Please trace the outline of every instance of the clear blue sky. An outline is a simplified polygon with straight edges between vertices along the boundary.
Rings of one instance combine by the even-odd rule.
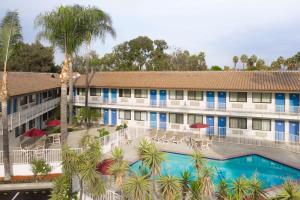
[[[39,13],[53,9],[61,4],[68,5],[76,4],[94,5],[99,7],[111,15],[113,20],[113,24],[117,32],[117,37],[114,41],[109,37],[104,44],[98,41],[94,43],[93,48],[101,55],[112,50],[112,47],[122,42],[136,37],[140,35],[146,35],[153,39],[165,39],[173,49],[178,48],[186,49],[193,53],[204,51],[207,57],[207,61],[209,65],[231,65],[233,55],[238,55],[245,54],[252,55],[253,53],[269,62],[281,55],[285,57],[291,56],[300,50],[300,0],[1,0],[0,13],[0,18],[2,18],[8,9],[17,9],[20,14],[23,31],[24,40],[27,42],[34,42],[37,30],[34,29],[33,21]],[[56,52],[56,60],[59,64],[62,59],[60,52]]]

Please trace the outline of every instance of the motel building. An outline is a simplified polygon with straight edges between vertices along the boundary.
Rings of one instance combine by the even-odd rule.
[[[130,127],[138,127],[150,129],[184,132],[196,131],[190,128],[190,124],[199,123],[208,124],[208,128],[201,130],[201,134],[213,135],[224,138],[229,137],[241,137],[272,141],[299,143],[299,125],[300,117],[299,113],[300,77],[300,72],[264,72],[260,71],[250,72],[226,71],[222,72],[206,71],[200,72],[99,72],[89,75],[89,81],[88,104],[91,108],[98,109],[102,114],[101,124],[114,126],[126,123]],[[74,97],[73,102],[77,110],[85,104],[85,76],[81,75],[75,82]]]

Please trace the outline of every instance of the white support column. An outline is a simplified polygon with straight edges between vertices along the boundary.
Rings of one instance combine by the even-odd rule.
[[[289,135],[289,121],[287,120],[283,121],[285,122],[285,142],[289,142],[289,138],[290,140]]]
[[[187,127],[184,129],[187,129],[189,125],[188,124],[188,114],[184,113],[186,114],[183,114],[183,123],[184,127]]]
[[[290,110],[290,103],[289,99],[290,101],[289,93],[286,93],[285,96],[285,112],[288,112],[289,114]]]
[[[214,116],[214,134],[217,135],[218,135],[218,116]],[[217,106],[217,104],[214,105]]]
[[[255,136],[255,135],[252,129],[252,118],[247,118],[247,135],[251,134],[251,135]]]
[[[214,91],[214,108],[217,109],[218,109],[218,91]]]

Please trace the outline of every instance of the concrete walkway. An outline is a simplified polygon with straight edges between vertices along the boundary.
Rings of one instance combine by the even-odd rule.
[[[17,190],[15,191],[22,190],[32,190],[47,189],[51,189],[53,187],[53,183],[51,182],[38,182],[34,183],[23,183],[5,184],[1,184],[0,189],[0,191],[4,191]]]

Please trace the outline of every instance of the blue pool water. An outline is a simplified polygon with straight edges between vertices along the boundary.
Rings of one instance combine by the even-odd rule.
[[[256,174],[257,178],[261,180],[263,184],[263,188],[269,188],[269,187],[282,184],[287,178],[294,180],[300,179],[300,170],[293,168],[271,160],[257,155],[251,155],[225,160],[219,160],[205,159],[208,166],[214,168],[214,174],[213,181],[216,186],[223,177],[229,184],[233,180],[241,176],[249,178],[253,177],[254,172]],[[162,174],[170,174],[175,176],[180,177],[180,173],[186,169],[188,169],[192,174],[196,173],[193,162],[191,156],[187,155],[171,153],[166,153],[166,161],[162,163]],[[136,172],[140,172],[141,161],[138,161],[131,166],[131,170]]]

